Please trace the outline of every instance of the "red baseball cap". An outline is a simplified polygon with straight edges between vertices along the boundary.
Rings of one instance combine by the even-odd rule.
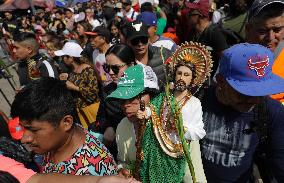
[[[96,32],[84,32],[84,34],[92,36],[97,36],[100,35]]]
[[[100,26],[96,27],[92,32],[85,32],[86,35],[95,36],[99,36],[97,35],[102,36],[107,40],[109,41],[111,36],[110,33],[110,31],[106,28],[102,26]]]
[[[17,118],[14,118],[10,120],[9,119],[8,126],[10,132],[10,136],[11,135],[13,139],[18,140],[20,140],[22,137],[24,133],[24,128],[21,124],[20,126],[19,117],[15,117]]]
[[[189,9],[189,13],[190,12],[194,10],[196,10],[202,14],[200,15],[206,16],[204,17],[209,17],[209,8],[210,10],[209,4],[209,0],[196,0],[192,3],[186,3],[186,7],[190,8]]]

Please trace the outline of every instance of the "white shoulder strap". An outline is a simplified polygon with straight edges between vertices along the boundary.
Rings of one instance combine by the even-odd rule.
[[[55,78],[55,74],[53,69],[51,65],[48,61],[44,60],[42,63],[45,65],[48,71],[49,77],[51,77]]]

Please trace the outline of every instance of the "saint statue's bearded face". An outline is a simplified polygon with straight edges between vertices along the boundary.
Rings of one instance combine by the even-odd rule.
[[[193,77],[193,73],[191,69],[189,67],[185,66],[180,66],[176,69],[175,76],[175,87],[174,89],[178,91],[183,91],[189,88],[189,87],[192,82]]]

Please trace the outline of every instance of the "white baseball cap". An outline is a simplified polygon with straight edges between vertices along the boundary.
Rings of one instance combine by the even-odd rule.
[[[84,20],[86,16],[84,12],[80,12],[79,14],[74,15],[74,20],[75,22],[79,22]]]
[[[81,52],[83,51],[82,47],[78,44],[74,42],[66,42],[62,49],[63,50],[58,50],[53,53],[57,56],[61,56],[66,55],[74,57],[81,57]]]

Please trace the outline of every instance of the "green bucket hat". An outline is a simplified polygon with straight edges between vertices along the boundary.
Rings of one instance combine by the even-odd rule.
[[[156,75],[153,71],[151,67],[140,64],[138,64],[130,67],[126,70],[125,70],[124,74],[119,80],[117,87],[117,89],[110,94],[107,98],[128,99],[129,99],[133,98],[141,93],[146,89],[144,88],[149,88],[158,90],[159,89],[158,84],[158,80]]]

